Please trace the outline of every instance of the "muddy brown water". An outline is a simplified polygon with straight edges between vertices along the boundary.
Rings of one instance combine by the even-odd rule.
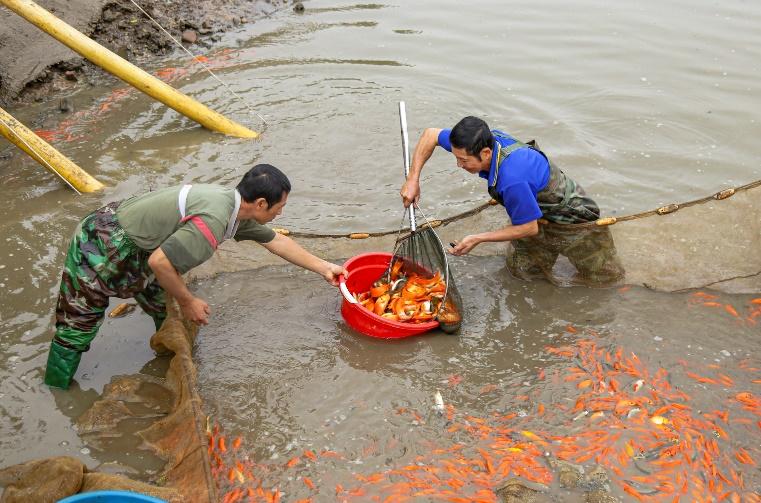
[[[340,318],[339,301],[320,279],[288,266],[218,276],[197,289],[206,298],[214,299],[217,321],[198,342],[199,385],[212,420],[222,425],[229,444],[238,435],[243,439],[237,459],[251,459],[261,465],[251,471],[269,488],[278,488],[289,502],[312,496],[317,501],[330,501],[339,485],[349,490],[364,485],[365,493],[348,501],[368,501],[371,496],[390,497],[389,486],[362,484],[359,477],[372,477],[411,465],[433,466],[456,457],[439,452],[457,445],[477,446],[482,439],[449,430],[454,425],[482,421],[518,432],[526,430],[559,439],[588,431],[608,430],[598,420],[571,410],[585,389],[565,380],[580,360],[557,358],[546,347],[565,347],[589,340],[610,353],[636,354],[649,374],[617,376],[624,394],[600,392],[604,398],[638,395],[624,390],[643,377],[649,387],[659,369],[667,370],[669,384],[685,393],[694,419],[716,410],[729,410],[734,419],[725,425],[729,440],[720,442],[722,453],[731,454],[739,444],[758,456],[760,435],[754,414],[744,410],[733,397],[744,389],[758,392],[761,373],[757,351],[758,328],[740,324],[730,314],[697,303],[695,293],[663,294],[642,288],[618,289],[556,288],[544,282],[526,284],[510,278],[500,257],[471,257],[455,259],[465,305],[465,326],[458,337],[439,332],[395,341],[374,339],[356,333]],[[689,375],[714,376],[718,371],[733,380],[732,386],[698,383]],[[583,501],[583,491],[562,489],[555,482],[550,491],[562,501]],[[743,472],[748,489],[761,490],[757,470],[734,463],[732,467]],[[641,442],[636,423],[623,417],[609,431],[621,430]],[[723,295],[718,298],[745,311],[751,298],[746,295]],[[434,411],[436,391],[453,410],[452,417],[441,417]],[[308,460],[308,452],[340,454]],[[644,475],[630,467],[623,479]],[[316,491],[305,486],[303,476],[315,482]],[[622,440],[611,459],[626,449]],[[499,416],[516,416],[508,421],[498,421]],[[227,469],[219,477],[225,487]],[[613,493],[625,496],[614,483]],[[607,419],[616,414],[602,409]],[[674,495],[659,494],[669,502]],[[474,447],[471,457],[481,458]],[[552,444],[542,451],[554,452]]]
[[[295,188],[278,226],[313,232],[392,230],[399,225],[400,146],[396,102],[406,101],[412,142],[425,126],[448,127],[472,113],[521,138],[534,138],[599,201],[606,215],[622,215],[693,198],[761,178],[758,157],[759,115],[758,58],[760,6],[737,0],[720,3],[675,1],[614,6],[600,2],[539,2],[506,11],[501,3],[416,2],[409,5],[317,1],[309,3],[303,16],[287,10],[226,35],[214,49],[203,53],[222,78],[270,123],[261,141],[249,142],[210,133],[111,78],[67,96],[75,109],[67,116],[38,105],[11,112],[32,128],[47,131],[56,147],[108,186],[103,193],[78,197],[32,161],[4,146],[2,152],[4,213],[0,259],[0,415],[0,466],[49,455],[68,454],[113,471],[149,473],[161,464],[138,450],[98,449],[78,436],[73,424],[113,375],[138,372],[161,375],[166,361],[154,357],[146,343],[152,324],[141,312],[106,322],[80,368],[74,390],[54,393],[41,384],[65,244],[78,220],[97,206],[154,188],[186,182],[234,184],[251,163],[268,162],[285,169]],[[286,458],[304,445],[326,446],[345,452],[366,452],[368,443],[396,438],[392,451],[351,458],[375,471],[421,451],[419,440],[439,438],[441,431],[435,421],[416,426],[393,412],[400,405],[428,414],[433,391],[440,388],[447,402],[476,415],[516,408],[514,388],[543,389],[530,377],[548,361],[543,349],[562,335],[564,326],[593,327],[608,345],[628,347],[653,366],[675,371],[679,357],[696,366],[708,362],[727,366],[755,355],[757,331],[711,309],[690,306],[688,297],[633,289],[624,295],[615,290],[561,289],[509,280],[499,257],[456,260],[459,283],[467,302],[468,327],[461,337],[431,336],[388,344],[358,336],[342,325],[337,293],[312,276],[277,267],[213,279],[196,287],[215,306],[213,324],[201,331],[198,355],[201,382],[209,413],[229,430],[244,436],[246,448],[260,461]],[[456,170],[450,155],[437,151],[424,172],[422,205],[427,214],[442,218],[471,208],[486,199],[481,181]],[[257,130],[262,126],[228,91],[181,55],[143,64],[183,91]],[[267,482],[295,494],[304,488],[276,470]],[[352,472],[337,462],[321,470],[336,472],[323,483],[347,482]],[[721,301],[745,309],[749,296],[727,296]],[[746,435],[745,446],[758,454],[759,431]],[[493,383],[505,391],[485,398],[476,391]],[[462,383],[449,388],[450,375],[462,375]]]

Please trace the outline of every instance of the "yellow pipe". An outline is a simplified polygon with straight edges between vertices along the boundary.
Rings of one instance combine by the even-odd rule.
[[[18,121],[0,107],[0,133],[11,142],[24,151],[44,167],[62,178],[76,190],[80,192],[92,192],[102,189],[103,185],[41,138]]]
[[[230,120],[180,92],[105,48],[78,31],[46,10],[30,0],[0,0],[0,3],[103,69],[113,74],[124,81],[207,128],[227,135],[245,138],[256,138],[258,133]]]

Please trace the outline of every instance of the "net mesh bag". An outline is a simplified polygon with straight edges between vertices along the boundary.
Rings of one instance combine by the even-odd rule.
[[[441,329],[447,333],[454,333],[460,330],[462,319],[462,301],[454,282],[443,245],[428,219],[420,212],[427,224],[417,229],[416,210],[420,211],[414,203],[409,205],[402,219],[402,226],[395,243],[393,255],[386,273],[374,283],[367,299],[357,299],[367,308],[371,308],[377,315],[401,322],[423,323],[437,320]],[[409,175],[410,159],[405,102],[401,101],[399,107],[400,127],[405,179]],[[409,232],[403,234],[403,225],[408,216],[410,225]]]
[[[395,243],[393,255],[385,275],[376,282],[377,285],[388,285],[389,304],[393,303],[392,312],[398,317],[401,312],[402,318],[412,315],[408,320],[401,319],[397,321],[429,321],[433,319],[438,321],[441,329],[447,333],[456,333],[460,329],[462,321],[462,300],[455,283],[442,242],[427,219],[425,224],[416,229],[415,220],[415,209],[411,206],[405,215],[410,217],[410,230],[405,233],[400,232]]]

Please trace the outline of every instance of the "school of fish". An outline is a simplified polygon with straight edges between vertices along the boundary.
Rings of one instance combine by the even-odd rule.
[[[359,474],[356,455],[306,450],[285,462],[253,463],[243,451],[239,437],[229,443],[218,425],[207,428],[212,471],[219,486],[222,502],[280,502],[286,497],[277,486],[289,480],[287,500],[299,503],[376,501],[390,503],[421,501],[497,503],[496,489],[507,479],[516,478],[549,487],[558,482],[551,460],[562,460],[584,466],[604,466],[613,485],[612,493],[629,501],[658,502],[760,502],[757,461],[761,453],[761,365],[744,359],[727,365],[707,364],[688,370],[688,363],[682,360],[671,372],[643,361],[632,351],[604,345],[604,338],[595,332],[568,326],[562,338],[568,344],[544,348],[554,361],[536,374],[536,392],[512,397],[512,401],[531,413],[497,412],[482,418],[457,409],[450,403],[444,404],[437,390],[433,413],[402,407],[390,412],[407,419],[412,427],[439,420],[443,430],[436,440],[420,440],[425,453],[385,470]],[[718,302],[718,297],[698,291],[689,298],[689,307],[714,308],[721,304],[723,315],[752,326],[761,314],[761,298],[751,300],[745,310]],[[357,482],[324,487],[325,473],[343,470]],[[685,392],[686,388],[710,391],[713,399],[703,402]],[[452,391],[462,383],[464,377],[453,375],[447,380]],[[479,393],[507,392],[497,385],[485,385]],[[563,435],[542,428],[548,424],[563,425]],[[544,394],[540,383],[552,385],[552,393]],[[544,402],[540,398],[549,394],[557,399]]]

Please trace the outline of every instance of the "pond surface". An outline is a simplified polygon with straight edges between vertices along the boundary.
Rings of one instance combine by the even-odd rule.
[[[761,6],[738,0],[719,3],[676,0],[613,6],[609,3],[544,1],[509,8],[494,0],[471,5],[450,1],[360,4],[319,0],[308,3],[302,16],[287,10],[227,34],[213,49],[201,52],[223,80],[269,122],[261,141],[253,142],[212,134],[110,77],[69,95],[75,111],[65,116],[40,105],[9,112],[48,138],[58,149],[109,187],[102,193],[78,197],[30,159],[5,147],[1,160],[5,206],[0,253],[0,466],[49,455],[72,454],[94,466],[105,462],[151,470],[157,466],[141,454],[102,452],[80,439],[72,424],[114,374],[139,372],[160,375],[165,361],[154,358],[146,343],[152,324],[141,312],[107,322],[77,374],[78,387],[67,393],[52,392],[40,383],[52,330],[52,315],[66,242],[78,220],[100,205],[167,185],[192,182],[234,184],[254,162],[271,162],[290,175],[294,189],[285,213],[274,225],[311,232],[396,230],[401,217],[398,192],[402,176],[397,101],[405,100],[412,143],[425,127],[449,127],[470,113],[522,139],[537,138],[545,151],[596,198],[606,215],[622,215],[694,198],[759,179],[759,61]],[[281,269],[258,270],[244,280],[227,276],[198,287],[218,307],[211,326],[201,332],[199,355],[210,412],[227,430],[240,433],[257,462],[288,456],[306,444],[356,455],[377,435],[377,456],[352,456],[368,464],[356,473],[373,473],[431,449],[418,443],[441,432],[440,418],[409,419],[411,411],[426,417],[436,388],[460,414],[485,415],[519,408],[514,396],[545,392],[535,375],[557,364],[543,349],[557,341],[567,324],[597,330],[600,348],[633,350],[654,373],[660,366],[680,380],[678,358],[685,358],[699,375],[698,365],[718,364],[735,383],[726,390],[751,391],[738,362],[751,356],[753,327],[736,324],[729,313],[691,306],[689,294],[670,296],[644,291],[566,289],[507,280],[499,257],[458,261],[455,270],[469,309],[468,329],[460,338],[428,337],[391,344],[361,338],[341,325],[337,293],[309,275],[281,291]],[[481,181],[456,169],[451,155],[437,151],[424,171],[422,207],[429,216],[444,218],[472,208],[487,198]],[[261,130],[261,121],[186,55],[141,63],[143,67],[224,114]],[[257,287],[239,294],[244,310],[228,312],[220,282]],[[724,429],[757,454],[759,431],[744,432],[742,423]],[[720,299],[746,315],[748,297]],[[350,472],[336,470],[336,477],[349,488]],[[478,394],[482,386],[498,385],[500,392]],[[533,415],[547,433],[564,421],[546,425]],[[277,470],[266,482],[280,484]],[[463,380],[450,387],[453,374]]]
[[[447,501],[452,491],[475,502],[479,489],[499,487],[512,477],[545,485],[557,501],[584,501],[585,487],[561,488],[559,459],[583,466],[587,474],[597,465],[605,466],[612,494],[627,499],[625,486],[654,501],[672,501],[684,489],[688,500],[761,490],[757,469],[744,456],[757,460],[761,454],[761,361],[757,354],[758,327],[744,319],[750,313],[761,314],[761,299],[740,295],[714,295],[704,292],[665,294],[639,288],[605,289],[555,288],[546,283],[527,284],[510,278],[500,257],[474,257],[455,260],[464,305],[464,326],[458,337],[439,332],[395,341],[375,339],[356,333],[341,320],[338,301],[321,279],[288,266],[220,276],[198,288],[201,295],[214,300],[218,322],[205,330],[196,347],[200,390],[213,421],[223,427],[215,438],[226,437],[226,447],[239,438],[240,447],[222,452],[217,477],[224,492],[259,487],[281,492],[287,502],[310,497],[317,501],[372,501],[399,496],[399,501]],[[435,393],[439,392],[446,406],[440,415],[436,410]]]

